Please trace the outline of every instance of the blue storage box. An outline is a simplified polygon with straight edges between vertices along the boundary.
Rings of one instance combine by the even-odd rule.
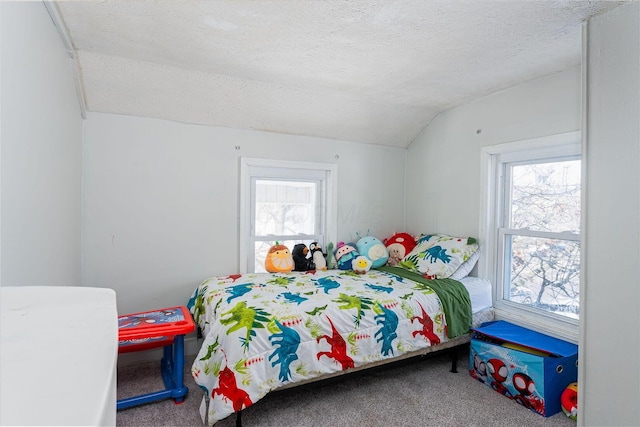
[[[577,381],[578,346],[504,321],[488,322],[473,330],[469,366],[470,376],[492,387],[496,391],[537,413],[546,417],[556,414],[561,410],[560,395],[570,383]]]

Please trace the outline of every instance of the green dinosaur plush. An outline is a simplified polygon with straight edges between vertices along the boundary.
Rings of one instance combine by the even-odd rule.
[[[330,241],[327,245],[327,257],[326,255],[327,267],[329,269],[336,269],[338,268],[337,263],[337,261],[334,254],[334,244]]]

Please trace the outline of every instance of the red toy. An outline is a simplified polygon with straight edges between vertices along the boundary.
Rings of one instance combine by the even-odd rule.
[[[416,244],[415,238],[408,233],[401,232],[403,233],[396,233],[389,238],[383,241],[389,252],[389,258],[386,264],[393,266],[397,265],[401,260],[415,248]]]
[[[578,411],[577,404],[577,394],[578,386],[577,382],[573,382],[567,386],[565,390],[561,393],[561,408],[564,413],[571,419],[576,420]]]
[[[183,380],[184,352],[184,335],[194,331],[195,324],[187,308],[183,306],[179,306],[157,310],[126,315],[118,317],[119,353],[125,353],[163,347],[163,355],[160,365],[160,369],[165,387],[164,390],[117,400],[117,410],[123,409],[168,398],[173,398],[175,403],[179,404],[183,402],[188,392]]]

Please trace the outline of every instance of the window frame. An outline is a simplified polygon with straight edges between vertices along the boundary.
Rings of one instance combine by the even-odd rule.
[[[481,212],[480,235],[484,241],[484,251],[478,266],[478,275],[491,281],[493,288],[493,304],[497,318],[507,320],[524,326],[533,327],[542,332],[572,341],[577,343],[579,331],[579,320],[568,318],[513,302],[504,299],[505,287],[503,281],[504,277],[505,259],[503,243],[505,234],[513,231],[503,226],[507,215],[505,211],[505,164],[522,161],[526,163],[543,160],[567,160],[571,158],[581,160],[581,216],[584,211],[585,180],[585,161],[582,152],[581,131],[576,131],[549,136],[488,146],[481,148]],[[517,235],[531,235],[535,237],[557,237],[582,243],[584,218],[582,218],[580,234],[570,233],[551,233],[539,231],[525,231],[517,230]],[[584,246],[581,245],[581,263],[584,258]],[[583,280],[583,268],[581,264],[581,284]]]
[[[238,260],[240,273],[253,272],[255,240],[252,236],[253,221],[255,217],[255,201],[252,189],[256,179],[262,179],[292,181],[319,181],[322,194],[318,195],[322,202],[320,234],[324,235],[324,242],[335,242],[337,234],[337,165],[311,162],[301,162],[241,157],[240,176],[239,251]],[[307,240],[308,234],[297,236],[302,240]],[[281,239],[287,236],[273,236]]]

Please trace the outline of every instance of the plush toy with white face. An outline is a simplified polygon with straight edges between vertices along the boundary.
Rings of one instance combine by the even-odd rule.
[[[361,255],[357,257],[352,261],[352,267],[353,271],[359,274],[363,274],[367,273],[370,269],[372,265],[372,262],[368,258],[363,255]]]
[[[416,244],[415,238],[411,235],[407,233],[396,233],[389,238],[384,240],[384,244],[386,245],[389,255],[388,264],[393,266],[400,262],[408,254],[415,248]]]
[[[337,265],[339,269],[344,270],[352,270],[352,262],[359,254],[354,244],[350,243],[339,242],[337,248],[335,252],[335,257],[337,261]]]
[[[380,240],[372,236],[366,236],[359,239],[357,243],[357,249],[360,254],[365,256],[371,260],[373,268],[384,266],[387,262],[389,255],[387,248]]]
[[[309,247],[309,250],[311,254],[311,258],[314,263],[317,270],[327,270],[327,262],[321,246],[318,242],[312,242]]]
[[[289,250],[285,245],[279,244],[276,242],[269,250],[265,260],[265,269],[269,272],[275,273],[284,272],[291,272],[294,267],[294,263],[293,258]]]

